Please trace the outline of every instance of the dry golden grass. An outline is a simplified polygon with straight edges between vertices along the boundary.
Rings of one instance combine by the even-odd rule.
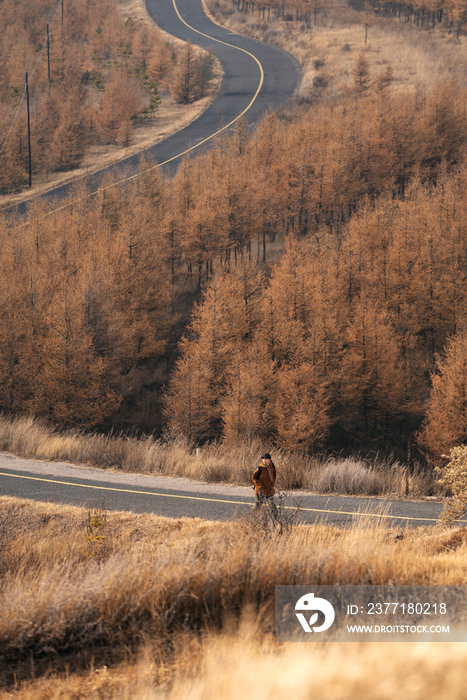
[[[250,486],[252,474],[266,446],[260,441],[230,444],[213,443],[197,450],[185,439],[163,441],[151,437],[131,438],[120,435],[85,434],[77,430],[58,432],[32,417],[6,419],[0,415],[0,450],[22,457],[47,461],[65,461],[80,465],[138,473],[180,477],[211,483],[223,483]],[[337,459],[318,454],[313,456],[288,453],[278,448],[274,452],[273,458],[278,470],[278,488],[284,490],[301,489],[326,493],[381,495],[416,498],[442,492],[436,484],[434,472],[414,465],[409,469],[395,460],[374,457],[371,461],[357,458]]]
[[[361,516],[348,531],[321,523],[313,527],[296,526],[280,537],[259,530],[253,518],[230,524],[125,513],[107,513],[101,509],[83,509],[2,497],[0,503],[0,672],[3,688],[0,698],[74,698],[213,698],[340,698],[464,698],[467,650],[464,644],[355,644],[277,645],[272,640],[274,585],[279,584],[464,584],[467,572],[467,530],[420,528],[402,532]],[[93,539],[93,530],[102,533],[98,545]]]
[[[367,45],[360,14],[350,8],[344,0],[327,0],[324,10],[318,13],[316,26],[305,26],[301,21],[276,19],[271,11],[271,21],[259,19],[257,12],[248,15],[235,11],[232,0],[206,0],[209,10],[216,20],[234,31],[277,44],[297,57],[302,67],[302,81],[296,97],[310,101],[327,101],[343,95],[344,85],[352,83],[352,70],[359,54],[364,51],[374,78],[390,63],[393,70],[393,90],[408,88],[412,90],[425,89],[439,83],[458,81],[465,85],[467,71],[467,39],[450,34],[443,28],[438,27],[433,31],[419,29],[412,23],[376,16],[374,25],[368,29]],[[289,14],[290,18],[295,17],[295,10],[291,8]]]
[[[159,683],[156,665],[148,647],[134,662],[126,662],[111,668],[104,666],[84,673],[58,677],[42,678],[0,694],[0,700],[143,700],[273,700],[292,698],[299,700],[400,700],[465,700],[465,675],[467,671],[467,649],[465,643],[424,644],[411,643],[397,644],[329,644],[324,647],[305,644],[278,649],[273,642],[260,644],[254,637],[254,627],[243,623],[236,633],[208,636],[205,640],[186,642],[185,654],[179,649],[180,663],[174,673],[176,682],[169,688]]]
[[[321,700],[399,700],[420,700],[465,698],[465,673],[467,669],[467,647],[463,644],[367,644],[291,645],[278,651],[273,644],[263,646],[259,653],[257,645],[240,632],[237,636],[226,636],[210,640],[205,646],[199,680],[178,679],[172,691],[166,695],[147,692],[141,698],[169,697],[173,700],[188,698],[192,700],[213,700],[221,697],[226,700],[293,698],[297,700],[311,700],[317,698]]]

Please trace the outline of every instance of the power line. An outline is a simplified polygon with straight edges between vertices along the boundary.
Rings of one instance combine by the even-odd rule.
[[[20,110],[26,93],[26,86],[25,86],[19,105],[12,123],[10,127],[9,131],[4,141],[0,150],[0,156],[2,153],[4,148],[13,128]]]
[[[0,155],[1,155],[13,128],[21,108],[28,86],[32,79],[35,71],[42,57],[44,51],[48,43],[49,30],[47,33],[46,41],[43,45],[42,49],[38,58],[28,81],[24,88],[22,96],[18,107],[11,125],[7,135],[1,147],[0,151]],[[52,21],[50,28],[51,29],[57,15],[62,0],[58,0],[57,6]]]

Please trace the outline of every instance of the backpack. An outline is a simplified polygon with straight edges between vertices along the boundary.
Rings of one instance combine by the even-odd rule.
[[[254,472],[255,474],[257,470],[258,472],[258,479],[259,479],[261,475],[261,471],[262,467],[260,464],[255,470]],[[252,486],[253,490],[255,490],[255,485]]]

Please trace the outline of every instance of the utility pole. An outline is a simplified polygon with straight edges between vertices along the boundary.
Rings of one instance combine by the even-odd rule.
[[[49,85],[51,81],[50,64],[50,41],[49,30],[49,26],[47,23],[47,55],[48,75],[48,79]]]
[[[60,76],[63,81],[65,71],[64,46],[64,0],[61,0],[61,51]]]
[[[31,153],[31,145],[30,122],[30,114],[29,93],[28,78],[28,74],[26,71],[26,91],[27,113],[28,140],[28,148],[29,170],[29,188],[32,184],[32,176]]]

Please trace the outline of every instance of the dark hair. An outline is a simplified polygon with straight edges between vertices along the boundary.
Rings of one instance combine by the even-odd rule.
[[[267,459],[271,460],[271,455],[269,453],[265,453],[262,457],[262,459]]]

